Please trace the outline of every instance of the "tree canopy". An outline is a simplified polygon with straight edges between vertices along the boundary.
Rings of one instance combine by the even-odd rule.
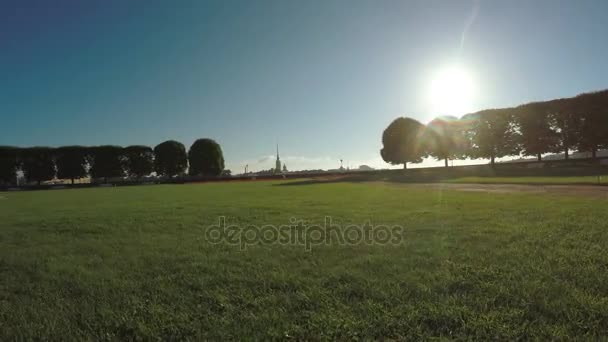
[[[608,90],[594,92],[581,94],[571,98],[563,98],[547,101],[530,103],[511,108],[488,109],[464,115],[459,119],[452,117],[438,117],[428,124],[425,131],[410,118],[398,118],[385,130],[382,139],[384,147],[381,151],[382,158],[389,163],[398,164],[405,162],[419,162],[426,153],[439,159],[445,160],[446,167],[448,159],[468,157],[473,159],[486,158],[494,164],[496,158],[508,156],[536,156],[540,162],[544,153],[563,152],[566,160],[571,150],[575,149],[581,152],[591,152],[592,158],[597,158],[597,150],[608,148]]]
[[[518,134],[515,128],[513,118],[512,109],[489,109],[465,116],[465,120],[471,120],[470,128],[471,148],[468,155],[474,158],[489,158],[492,164],[496,163],[494,159],[510,155],[515,155],[519,153],[518,138]]]
[[[74,184],[74,180],[85,177],[87,173],[86,167],[87,163],[87,148],[82,146],[64,146],[56,149],[54,153],[56,162],[57,172],[57,177],[60,179],[70,179]]]
[[[52,180],[55,176],[56,172],[53,149],[48,147],[33,147],[29,148],[23,149],[19,152],[19,157],[21,161],[22,168],[25,178],[29,181],[35,181],[39,184],[44,181]]]
[[[456,117],[450,116],[440,117],[433,120],[427,125],[428,149],[430,155],[440,160],[444,160],[446,168],[448,165],[448,160],[457,158],[463,154],[466,150],[465,136],[460,122]]]
[[[219,176],[224,168],[224,160],[222,151],[220,145],[212,139],[203,138],[195,141],[190,148],[188,152],[189,170],[189,175]]]
[[[549,108],[546,103],[537,102],[531,103],[517,107],[514,111],[514,117],[519,134],[521,149],[524,156],[537,156],[538,161],[541,161],[543,154],[551,152],[557,152],[559,145],[559,135],[554,129],[551,124]]]
[[[568,99],[557,99],[544,102],[544,105],[548,112],[550,124],[552,128],[557,134],[557,144],[560,150],[564,152],[565,159],[569,158],[569,150],[577,145],[580,133],[581,123],[581,119],[575,114],[572,102]]]
[[[128,176],[140,178],[151,174],[154,169],[154,151],[148,146],[134,145],[124,148],[125,165],[125,169]]]
[[[120,146],[106,145],[102,146],[98,146],[90,148],[89,151],[91,170],[90,168],[91,177],[96,178],[104,178],[104,179],[116,177],[124,177],[125,173],[125,166],[123,150]]]
[[[407,162],[420,162],[426,153],[426,148],[424,139],[425,131],[425,127],[419,122],[413,119],[405,117],[401,117],[396,119],[384,130],[382,138],[383,147],[380,152],[384,161],[393,164],[402,164],[407,169]]]
[[[19,165],[18,156],[18,149],[14,147],[8,146],[0,146],[0,183],[11,183],[16,180],[16,175],[17,169]]]
[[[570,100],[572,102],[571,109],[581,120],[580,125],[580,133],[578,137],[577,146],[580,151],[591,151],[594,158],[598,149],[608,147],[608,90],[599,92],[589,93],[579,95]]]
[[[163,176],[172,177],[184,173],[187,167],[187,156],[185,146],[181,143],[173,140],[169,140],[157,145],[154,149],[154,154],[155,158],[154,163],[154,168],[157,174]]]
[[[156,170],[158,176],[170,176],[183,175],[188,166],[188,155],[183,144],[173,140],[169,140],[157,145],[153,150],[150,146],[136,145],[125,147],[110,145],[88,147],[80,146],[64,146],[56,148],[44,147],[35,147],[23,148],[7,146],[0,146],[0,185],[16,183],[18,173],[21,169],[28,182],[35,181],[39,183],[52,179],[56,176],[62,180],[71,180],[73,184],[75,179],[83,178],[89,175],[94,179],[98,178],[135,177],[139,178],[150,175]],[[220,145],[212,139],[199,139],[192,146],[190,150],[190,157],[193,166],[191,173],[195,175],[218,176],[224,171],[224,159]]]

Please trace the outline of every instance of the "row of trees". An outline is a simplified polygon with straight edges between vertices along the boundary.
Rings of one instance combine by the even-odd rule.
[[[219,176],[224,169],[224,159],[220,145],[212,139],[197,139],[186,153],[186,147],[182,143],[172,140],[166,141],[154,147],[137,145],[125,147],[108,145],[92,147],[76,146],[67,146],[55,148],[43,147],[18,148],[14,147],[0,147],[0,182],[11,183],[15,181],[17,173],[20,169],[28,181],[41,183],[55,178],[75,180],[89,176],[93,178],[103,178],[128,177],[139,178],[151,175],[154,171],[159,176],[172,177],[183,174],[188,170],[188,175],[199,176]]]
[[[442,117],[434,119],[426,126],[411,118],[403,117],[395,119],[385,130],[382,137],[383,147],[380,152],[383,159],[392,164],[403,164],[405,169],[408,162],[416,163],[429,156],[445,161],[446,168],[450,159],[479,158],[489,159],[493,165],[496,158],[508,156],[536,156],[540,162],[543,154],[563,152],[567,160],[570,151],[591,152],[593,159],[599,149],[608,148],[608,90],[583,94],[573,97],[525,104],[513,108],[489,109],[466,115],[459,119],[452,117]]]

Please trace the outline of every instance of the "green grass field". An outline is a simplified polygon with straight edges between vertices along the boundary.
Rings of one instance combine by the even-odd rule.
[[[450,183],[467,183],[490,184],[571,184],[608,185],[608,175],[602,175],[600,176],[575,176],[555,177],[557,176],[549,177],[536,177],[532,176],[528,177],[463,177],[443,180],[443,182]]]
[[[515,193],[493,194],[451,191],[383,183],[343,183],[283,186],[278,182],[253,182],[149,186],[0,193],[0,339],[108,340],[119,339],[285,339],[408,338],[541,339],[600,338],[608,326],[608,201],[592,197]],[[261,244],[241,250],[235,245],[207,243],[205,230],[223,215],[231,225],[288,224],[292,217],[321,225],[327,215],[341,225],[366,223],[403,226],[401,244],[337,244],[314,246],[310,252],[300,245]]]

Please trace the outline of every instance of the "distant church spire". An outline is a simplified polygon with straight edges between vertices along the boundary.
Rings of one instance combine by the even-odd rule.
[[[279,155],[279,148],[277,143],[276,161],[275,166],[274,173],[277,174],[281,172],[281,163]]]

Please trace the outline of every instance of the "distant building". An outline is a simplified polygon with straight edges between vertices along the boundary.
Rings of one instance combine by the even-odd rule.
[[[367,165],[360,165],[358,169],[362,171],[371,171],[375,169]]]
[[[275,174],[280,174],[282,169],[282,165],[280,159],[279,152],[279,148],[277,143],[277,149],[275,166],[274,171]]]

